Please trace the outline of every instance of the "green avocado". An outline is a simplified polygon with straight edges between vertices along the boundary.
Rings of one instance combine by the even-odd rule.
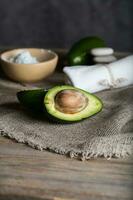
[[[104,40],[96,36],[90,36],[88,37],[82,38],[82,39],[75,43],[74,44],[69,51],[67,57],[68,64],[71,66],[74,65],[85,65],[89,63],[90,65],[92,62],[92,56],[90,54],[90,50],[94,48],[103,47],[105,47],[106,46]]]
[[[44,98],[44,109],[50,118],[60,122],[62,121],[65,122],[77,122],[89,117],[101,111],[102,107],[102,102],[96,96],[89,93],[81,89],[66,85],[61,85],[63,86],[57,86],[50,89],[49,89]]]
[[[17,93],[17,97],[21,104],[25,107],[33,112],[43,112],[43,105],[44,97],[47,92],[47,90],[41,89],[36,89],[32,90],[28,90],[20,91]]]
[[[78,88],[73,87],[68,85],[60,85],[62,86],[57,86],[52,88],[48,90],[41,89],[27,90],[21,91],[17,93],[17,97],[20,102],[23,106],[29,110],[34,113],[37,113],[43,115],[46,119],[46,117],[53,121],[69,123],[73,122],[77,122],[89,117],[101,111],[103,105],[101,101],[98,97]]]

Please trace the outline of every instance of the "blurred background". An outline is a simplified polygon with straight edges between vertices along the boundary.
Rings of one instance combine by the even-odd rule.
[[[33,46],[33,47],[56,48],[69,48],[76,41],[83,37],[90,35],[96,35],[102,37],[107,42],[108,46],[112,46],[115,50],[124,51],[133,51],[133,0],[0,0],[0,46],[6,47],[10,47],[14,46],[18,47],[22,46],[27,47]]]

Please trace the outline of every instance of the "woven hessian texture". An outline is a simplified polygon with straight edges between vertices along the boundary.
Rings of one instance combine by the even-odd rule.
[[[7,136],[14,139],[19,142],[28,144],[30,146],[39,150],[43,150],[46,149],[56,153],[69,155],[71,157],[77,157],[83,160],[92,158],[102,156],[108,159],[112,157],[125,157],[128,155],[132,154],[133,146],[133,87],[104,91],[97,94],[102,100],[104,104],[104,108],[101,112],[94,116],[81,122],[73,124],[65,124],[53,123],[44,118],[46,117],[33,116],[25,111],[18,102],[15,93],[22,87],[14,85],[16,86],[11,87],[10,83],[8,89],[7,84],[0,84],[0,90],[0,134],[3,136]]]

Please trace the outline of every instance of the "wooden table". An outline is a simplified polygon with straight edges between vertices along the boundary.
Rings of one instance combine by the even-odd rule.
[[[0,137],[0,200],[39,200],[43,199],[48,200],[74,200],[78,199],[83,200],[129,200],[133,199],[133,157],[129,157],[128,159],[112,159],[108,161],[102,158],[94,160],[85,161],[83,162],[75,159],[71,159],[65,156],[59,155],[51,152],[45,151],[41,152],[33,149],[24,144],[17,143],[14,141],[4,137]]]
[[[132,168],[133,164],[133,160],[132,158],[121,160],[113,159],[109,161],[102,159],[92,160],[84,162],[68,158],[65,156],[60,155],[46,151],[41,152],[33,149],[23,144],[17,143],[9,139],[0,136],[0,200],[33,200],[37,199],[58,200],[74,200],[78,199],[83,200],[122,200],[133,199],[132,193],[133,187],[133,173]]]

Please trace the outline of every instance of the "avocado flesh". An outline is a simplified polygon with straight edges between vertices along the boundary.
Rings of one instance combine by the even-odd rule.
[[[66,85],[62,85],[64,86],[57,86],[49,90],[46,94],[44,98],[44,107],[46,111],[49,115],[55,119],[57,119],[68,122],[73,122],[80,121],[93,115],[99,112],[102,108],[102,103],[96,96],[89,93],[81,89]],[[76,90],[84,95],[88,98],[88,104],[84,109],[79,112],[71,114],[69,113],[64,113],[56,109],[55,102],[55,98],[58,93],[64,90]]]
[[[22,105],[26,108],[32,111],[33,112],[41,112],[39,113],[43,112],[43,105],[44,97],[47,92],[47,90],[41,89],[35,89],[33,90],[27,90],[21,91],[17,93],[17,97],[19,101],[21,104]]]
[[[90,52],[91,49],[100,47],[104,47],[106,46],[104,41],[100,38],[96,36],[88,36],[90,37],[86,37],[80,40],[73,45],[68,53],[67,57],[68,59],[68,64],[72,66],[73,65],[85,65],[89,63],[89,61],[92,62]]]

